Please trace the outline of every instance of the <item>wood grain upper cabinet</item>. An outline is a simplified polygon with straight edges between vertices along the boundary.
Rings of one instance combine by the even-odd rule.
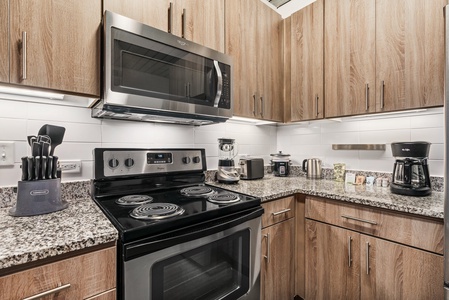
[[[99,96],[100,78],[100,35],[101,13],[101,2],[88,0],[72,1],[51,0],[47,1],[29,0],[10,0],[10,83],[70,92],[80,94]]]
[[[376,78],[375,61],[375,23],[375,1],[371,0],[354,1],[350,0],[325,1],[325,29],[324,33],[325,55],[325,113],[326,117],[334,117],[367,113],[376,111],[375,100],[375,82]]]
[[[444,23],[443,8],[448,0],[423,1],[419,0],[380,0],[375,2],[376,8],[376,70],[377,74],[376,85],[378,92],[376,98],[377,111],[387,111],[443,105],[444,51]]]
[[[9,0],[0,0],[0,82],[9,82],[9,20],[8,15],[9,9]]]
[[[137,21],[184,38],[218,51],[224,52],[224,0],[197,1],[193,0],[155,0],[151,1],[143,0],[134,0],[129,2],[121,0],[103,0],[104,4],[104,10],[108,10],[128,17]]]
[[[225,7],[225,22],[226,32],[225,36],[226,46],[226,53],[233,58],[233,89],[234,115],[244,117],[278,121],[283,121],[283,92],[282,43],[283,39],[282,20],[278,14],[259,0],[242,1],[238,0],[226,0]]]
[[[317,1],[300,10],[291,16],[291,93],[290,97],[291,105],[291,121],[298,121],[316,119],[324,118],[323,99],[324,95],[323,72],[323,30],[324,0],[317,0]]]

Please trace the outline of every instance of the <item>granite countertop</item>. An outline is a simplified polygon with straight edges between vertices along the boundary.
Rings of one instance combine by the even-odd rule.
[[[69,207],[61,211],[43,215],[28,217],[13,217],[8,215],[9,207],[5,208],[0,208],[0,225],[1,229],[0,238],[2,242],[0,246],[0,269],[2,269],[47,258],[77,250],[110,242],[116,241],[118,237],[117,231],[96,205],[90,198],[69,201]]]
[[[382,208],[424,216],[444,219],[444,193],[433,191],[430,196],[422,197],[416,197],[396,195],[391,193],[389,187],[381,187],[361,185],[354,185],[323,179],[316,180],[308,179],[302,176],[276,177],[272,175],[265,175],[264,179],[256,180],[241,180],[236,184],[221,184],[217,182],[206,182],[209,184],[238,192],[262,198],[262,202],[298,193],[329,198],[348,202],[362,204],[374,207]]]

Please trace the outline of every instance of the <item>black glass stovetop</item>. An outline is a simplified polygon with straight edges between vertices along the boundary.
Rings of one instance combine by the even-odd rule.
[[[156,191],[150,191],[134,193],[132,194],[145,195],[153,198],[152,203],[171,203],[179,206],[185,211],[180,215],[175,216],[162,220],[142,220],[131,217],[130,214],[138,205],[134,206],[123,206],[116,203],[116,199],[129,194],[97,197],[93,197],[95,201],[118,230],[121,241],[126,242],[144,238],[172,230],[179,229],[199,223],[228,215],[246,209],[260,206],[260,199],[258,198],[225,190],[220,188],[202,184],[194,184],[189,187],[204,186],[212,188],[215,194],[230,193],[237,195],[241,199],[237,202],[228,204],[218,204],[210,202],[207,195],[203,196],[185,196],[181,192],[186,186]]]

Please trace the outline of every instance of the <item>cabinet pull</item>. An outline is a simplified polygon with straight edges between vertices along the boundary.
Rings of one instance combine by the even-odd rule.
[[[22,35],[21,49],[22,51],[22,80],[26,80],[27,78],[27,32],[23,30]]]
[[[369,242],[366,242],[366,274],[369,275],[370,271],[369,254],[370,245]]]
[[[384,107],[384,90],[385,82],[383,81],[381,81],[381,109],[385,108]]]
[[[273,216],[275,216],[286,213],[292,210],[289,208],[286,209],[284,209],[282,210],[277,212],[273,212],[272,215]]]
[[[253,115],[256,116],[256,95],[254,92],[253,97]]]
[[[172,33],[173,19],[173,2],[170,2],[168,10],[168,33]]]
[[[67,289],[71,287],[71,283],[67,283],[69,284],[61,285],[55,288],[38,294],[25,298],[22,299],[25,300],[32,300],[39,299],[46,296],[57,293],[63,290]]]
[[[267,240],[267,250],[266,248],[267,252],[266,253],[268,254],[263,257],[267,260],[267,263],[271,262],[270,261],[270,252],[269,237],[269,233],[265,234],[264,236]]]
[[[180,37],[185,38],[186,24],[186,9],[183,9],[182,18],[182,36]]]
[[[348,240],[348,266],[351,267],[352,263],[352,239],[349,235]]]
[[[263,117],[264,115],[264,107],[263,96],[261,96],[260,99],[261,107],[261,111],[260,116]]]
[[[368,82],[365,86],[365,95],[366,107],[366,111],[370,110],[369,109],[369,86]]]
[[[370,224],[375,225],[377,225],[377,222],[372,221],[368,220],[366,220],[350,216],[345,215],[341,215],[341,217],[347,219],[361,222]]]
[[[318,102],[319,98],[318,94],[316,94],[315,101],[316,115],[317,118],[319,113],[318,110]]]

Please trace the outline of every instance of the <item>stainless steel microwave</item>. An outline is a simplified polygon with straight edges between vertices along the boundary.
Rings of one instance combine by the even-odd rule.
[[[120,119],[155,122],[163,122],[198,125],[223,122],[232,116],[233,109],[232,96],[232,66],[230,57],[224,54],[195,43],[138,22],[112,12],[106,11],[104,15],[103,66],[103,83],[101,99],[93,105],[92,117]]]

